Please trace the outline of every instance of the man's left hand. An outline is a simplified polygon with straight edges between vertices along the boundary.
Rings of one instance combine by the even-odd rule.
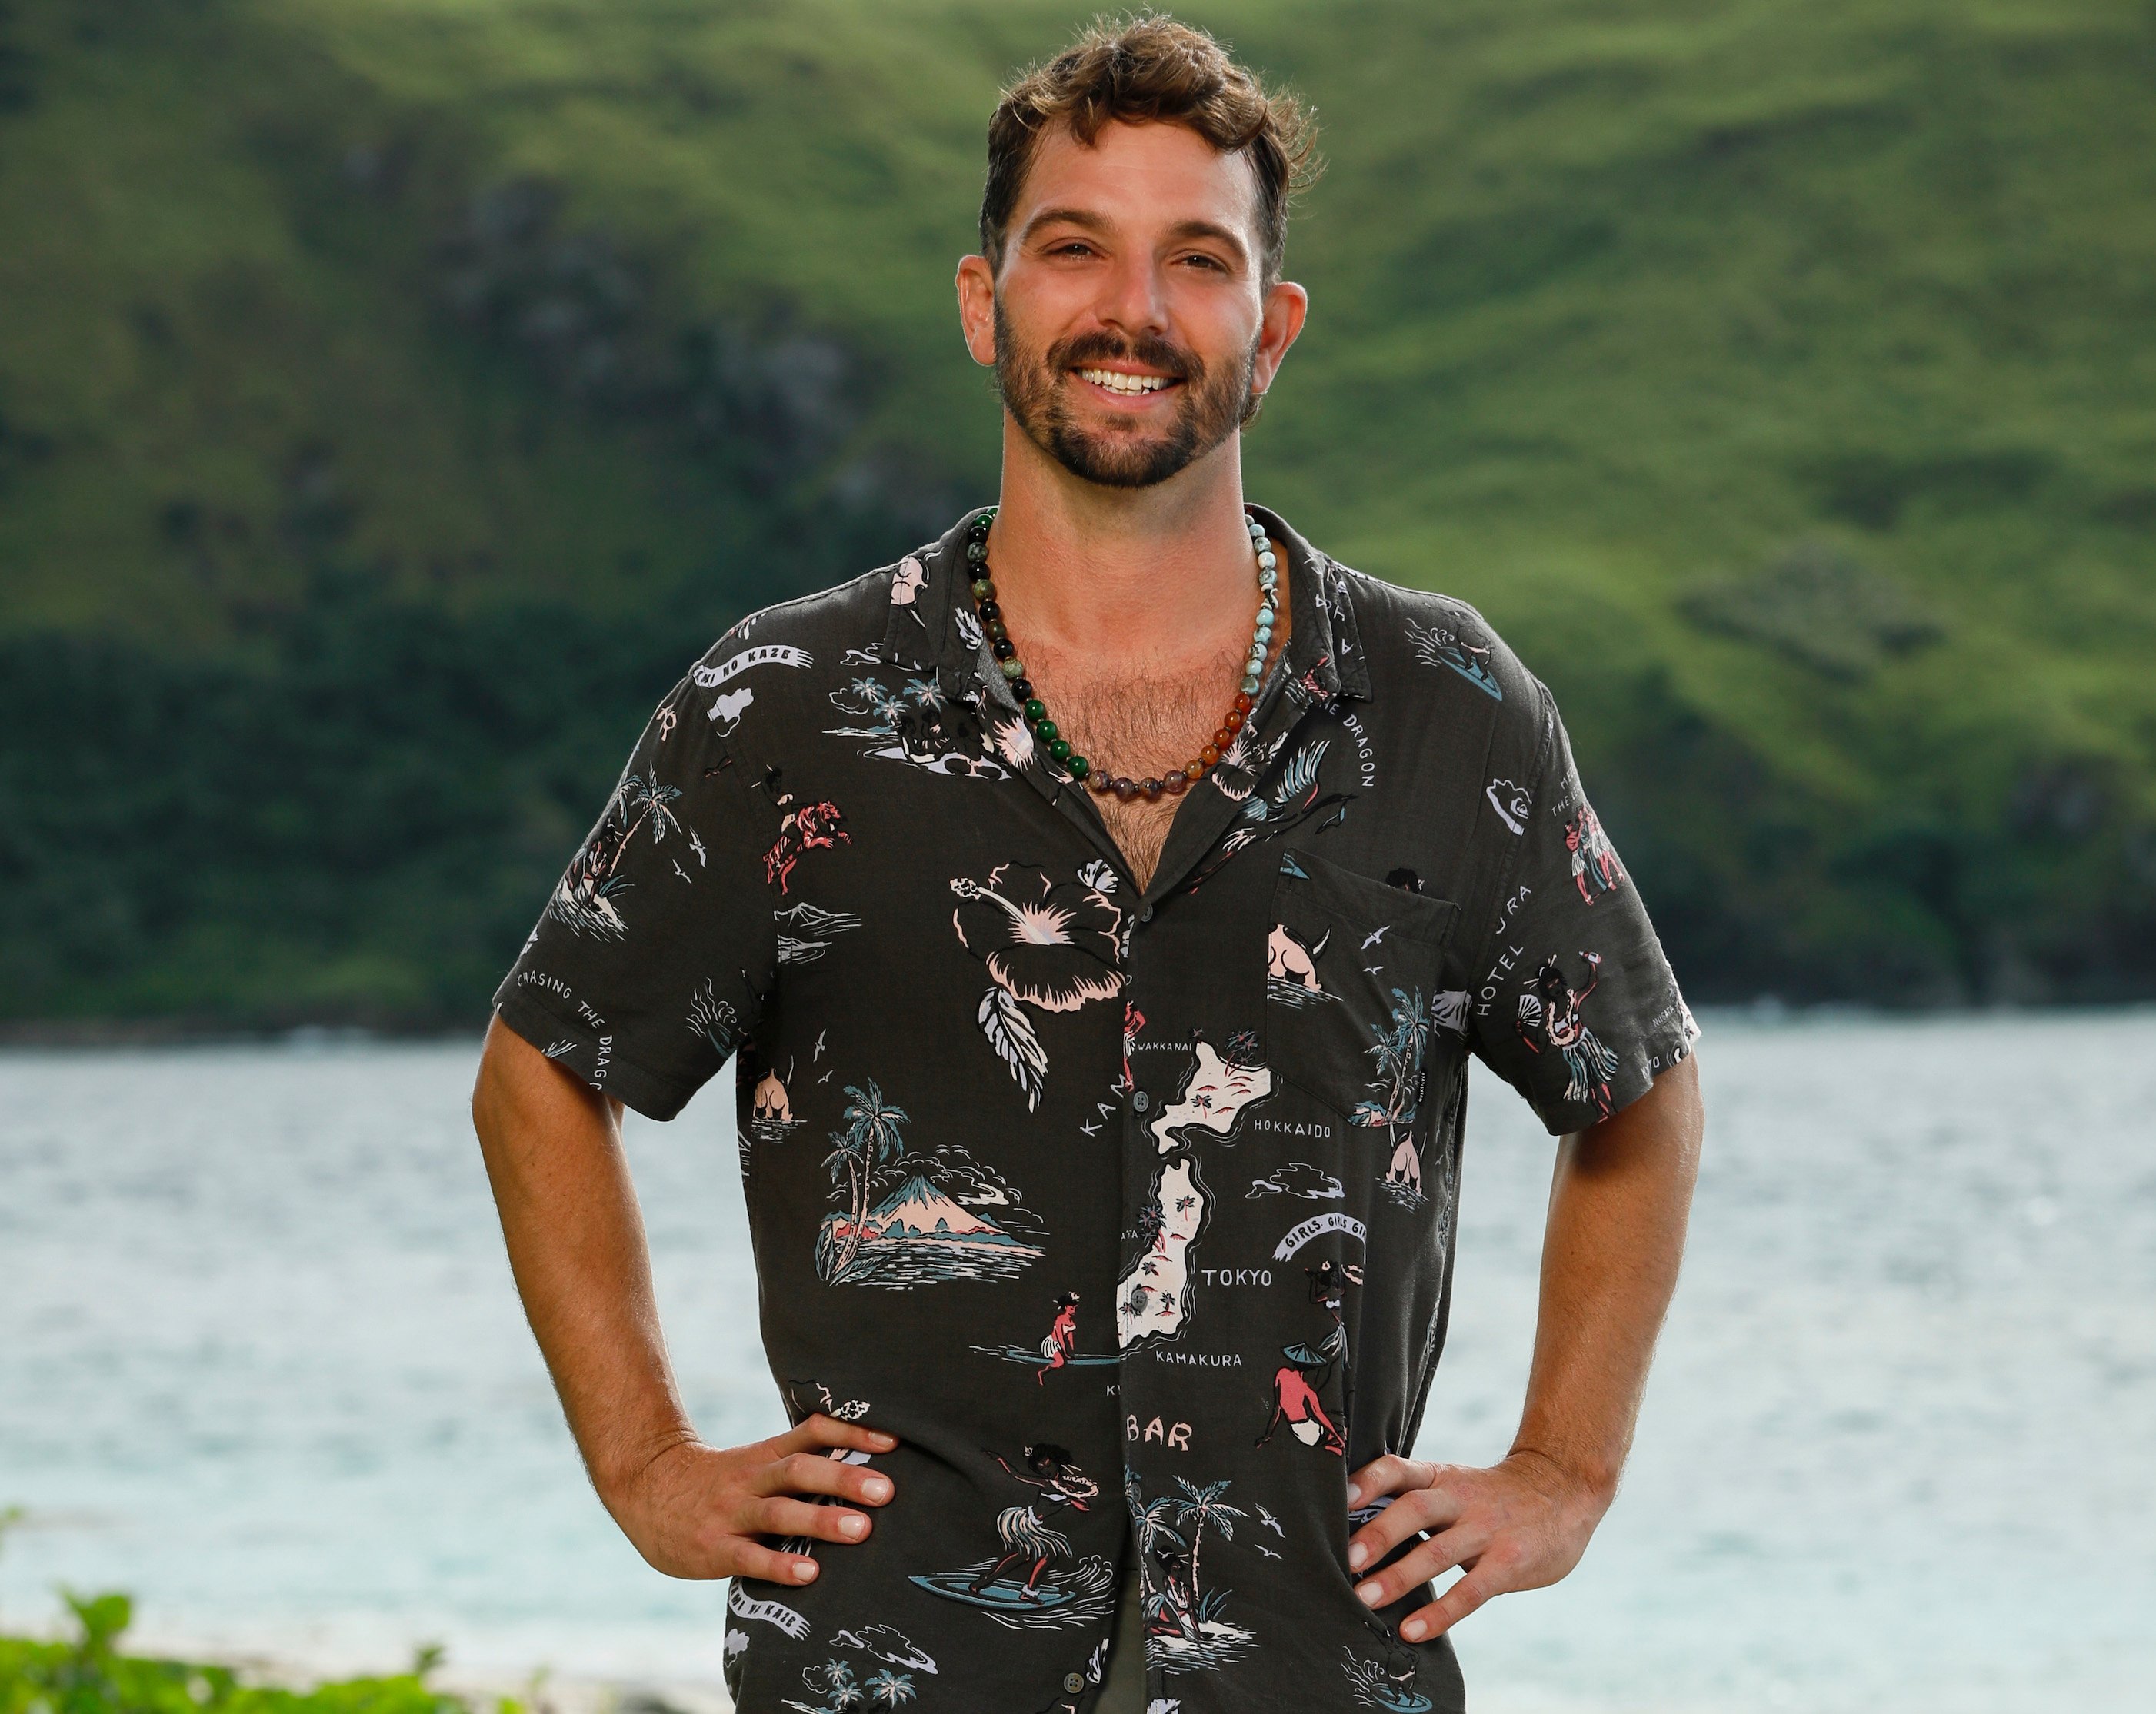
[[[1419,1643],[1440,1635],[1496,1594],[1547,1586],[1563,1578],[1578,1562],[1611,1497],[1538,1452],[1518,1451],[1488,1469],[1435,1464],[1387,1455],[1352,1476],[1348,1504],[1359,1507],[1389,1493],[1399,1497],[1352,1537],[1348,1547],[1350,1572],[1376,1563],[1418,1531],[1431,1531],[1431,1537],[1358,1585],[1358,1593],[1373,1608],[1385,1606],[1419,1584],[1459,1566],[1466,1573],[1444,1596],[1408,1615],[1399,1628],[1403,1640]]]

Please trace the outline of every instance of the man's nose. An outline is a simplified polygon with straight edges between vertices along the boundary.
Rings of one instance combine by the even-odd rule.
[[[1095,311],[1103,324],[1118,328],[1129,336],[1158,335],[1165,331],[1168,320],[1166,301],[1158,273],[1150,256],[1118,258],[1106,280]]]

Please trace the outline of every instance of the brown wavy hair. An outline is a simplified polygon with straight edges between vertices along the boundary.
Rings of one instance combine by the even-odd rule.
[[[1235,62],[1214,36],[1156,11],[1122,18],[1097,18],[1052,60],[1029,69],[1004,91],[988,125],[988,172],[979,220],[981,250],[998,275],[1003,264],[1009,223],[1034,151],[1050,126],[1065,124],[1076,141],[1091,146],[1108,121],[1162,121],[1184,125],[1222,153],[1245,152],[1257,180],[1261,285],[1269,286],[1281,275],[1290,200],[1316,180],[1323,166],[1316,151],[1315,110],[1286,89],[1268,89],[1257,74]]]

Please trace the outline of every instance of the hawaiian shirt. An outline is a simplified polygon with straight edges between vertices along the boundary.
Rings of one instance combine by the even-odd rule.
[[[1121,1573],[1137,1563],[1149,1701],[1183,1714],[1271,1708],[1459,1709],[1464,1695],[1450,1639],[1404,1645],[1396,1627],[1432,1586],[1373,1613],[1347,1568],[1348,1472],[1414,1443],[1447,1327],[1469,1053],[1514,1085],[1558,1134],[1615,1113],[1687,1052],[1697,1031],[1635,890],[1584,796],[1552,699],[1467,605],[1351,572],[1254,505],[1289,557],[1291,639],[1230,751],[1179,803],[1156,874],[1139,887],[1090,797],[1036,743],[980,633],[963,567],[969,512],[938,541],[838,588],[755,613],[726,634],[661,703],[495,1000],[505,1024],[590,1085],[663,1120],[734,1058],[740,1150],[767,1356],[789,1414],[866,1420],[901,1442],[873,1460],[896,1484],[865,1542],[789,1542],[822,1566],[805,1588],[736,1578],[726,1597],[726,1681],[742,1714],[903,1706],[923,1714],[1076,1714],[1099,1699]]]

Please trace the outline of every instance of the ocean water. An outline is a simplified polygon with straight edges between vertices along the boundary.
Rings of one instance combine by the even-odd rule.
[[[2156,1696],[2156,1012],[1927,1020],[1707,1019],[1709,1139],[1689,1254],[1622,1493],[1578,1572],[1556,1588],[1498,1599],[1455,1633],[1478,1714],[2145,1711]],[[28,1509],[0,1548],[0,1628],[56,1623],[55,1586],[134,1592],[141,1641],[296,1655],[340,1669],[398,1667],[432,1640],[466,1667],[716,1681],[721,1588],[675,1583],[644,1568],[590,1495],[514,1296],[465,1108],[475,1044],[0,1055],[0,1503]],[[706,1436],[731,1442],[777,1431],[784,1419],[759,1349],[727,1083],[668,1126],[632,1121],[629,1147],[648,1212],[661,1305],[686,1396]],[[1494,1460],[1509,1440],[1526,1371],[1550,1144],[1510,1092],[1478,1072],[1472,1099],[1454,1328],[1418,1452],[1459,1462]]]

